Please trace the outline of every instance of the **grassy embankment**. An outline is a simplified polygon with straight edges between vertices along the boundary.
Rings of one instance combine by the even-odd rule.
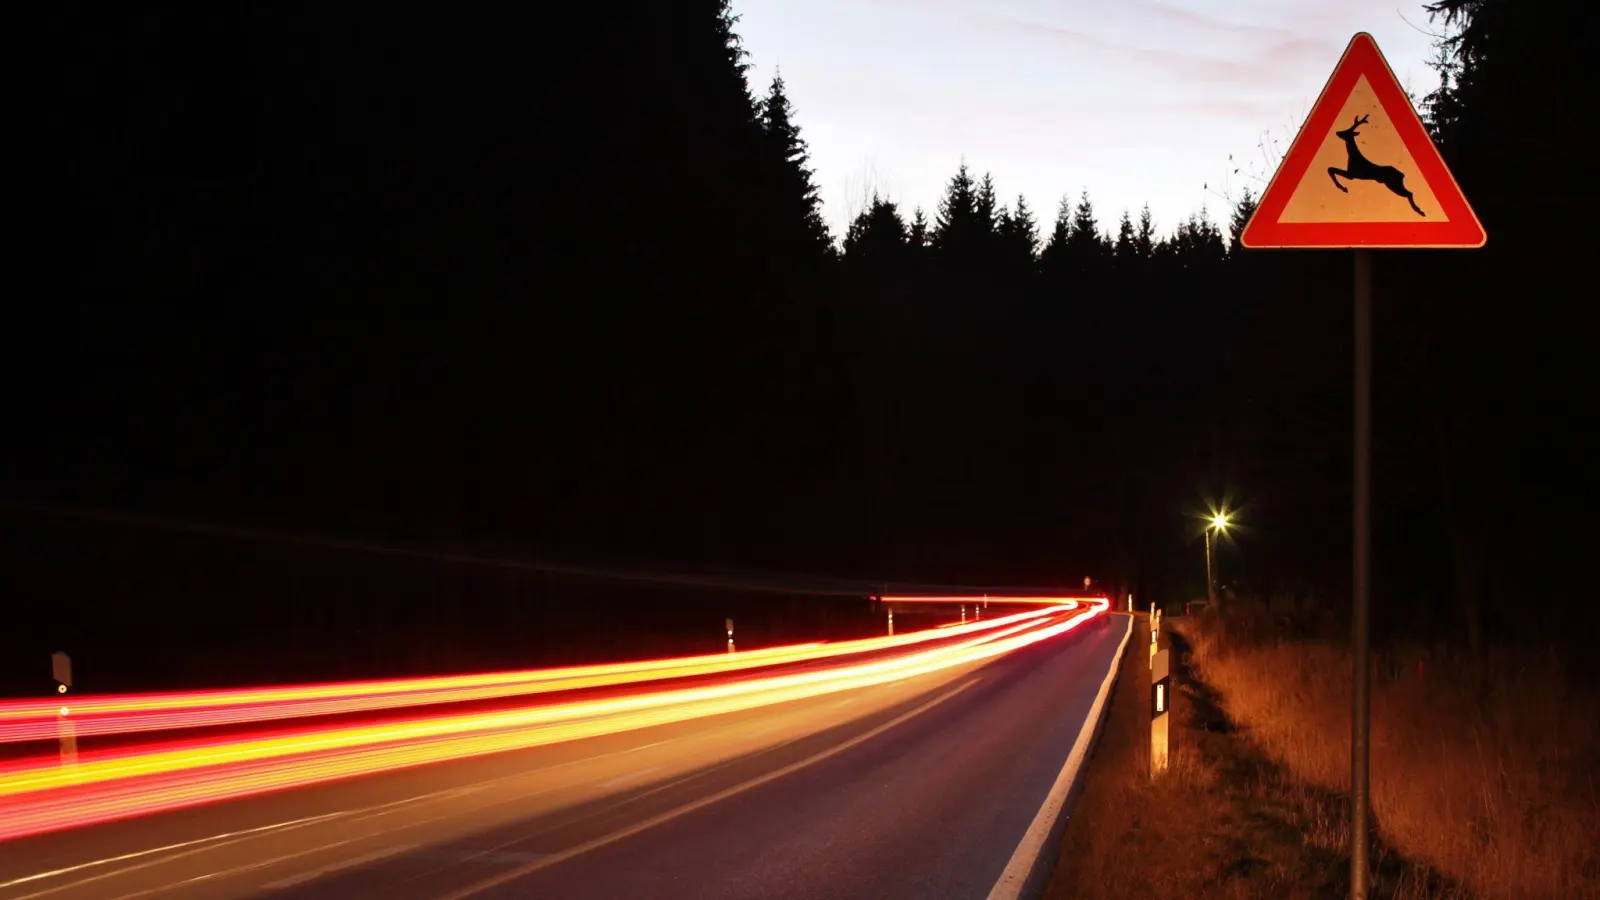
[[[1102,737],[1067,828],[1049,897],[1343,897],[1348,889],[1349,653],[1337,640],[1283,637],[1281,610],[1245,607],[1231,617],[1225,641],[1211,619],[1173,620],[1178,689],[1172,769],[1158,781],[1148,777],[1148,656],[1142,644],[1128,652]],[[1374,678],[1372,768],[1377,870],[1374,898],[1600,898],[1600,714],[1592,689],[1584,690],[1552,658],[1516,660],[1496,655],[1474,666],[1435,647],[1384,653]]]

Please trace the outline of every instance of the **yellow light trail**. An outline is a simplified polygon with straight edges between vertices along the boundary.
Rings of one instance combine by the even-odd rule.
[[[739,652],[570,667],[461,675],[208,691],[74,697],[68,705],[76,735],[81,738],[113,734],[228,725],[510,697],[731,673],[857,654],[888,651],[963,634],[971,634],[1049,613],[1043,608],[935,633],[926,631],[832,643],[807,643]],[[0,743],[55,739],[59,728],[60,697],[51,699],[0,702]]]
[[[1104,612],[1109,604],[1101,599],[1085,609],[1057,608],[956,642],[884,659],[713,685],[479,714],[417,716],[378,724],[324,728],[224,741],[195,741],[82,755],[78,764],[64,767],[47,760],[29,760],[0,770],[0,840],[135,816],[380,771],[572,740],[737,711],[904,679],[991,658],[1068,631]]]

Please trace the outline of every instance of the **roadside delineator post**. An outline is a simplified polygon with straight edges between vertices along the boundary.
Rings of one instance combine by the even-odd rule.
[[[735,647],[733,637],[733,620],[730,618],[725,618],[725,625],[727,636],[727,650],[730,654],[735,652]]]
[[[57,693],[63,696],[63,705],[59,708],[58,721],[58,736],[61,765],[76,764],[77,756],[75,725],[70,718],[70,708],[65,702],[65,696],[72,684],[71,663],[70,658],[64,651],[52,654],[52,670],[54,678],[58,683]]]
[[[887,619],[888,627],[888,636],[894,636],[894,613],[892,607],[888,611]]]
[[[1152,707],[1151,750],[1152,777],[1166,771],[1169,763],[1170,743],[1169,721],[1172,696],[1169,660],[1170,651],[1164,649],[1154,654],[1151,672],[1151,701]]]
[[[1149,650],[1150,656],[1149,664],[1153,670],[1156,656],[1159,645],[1160,621],[1160,613],[1159,609],[1153,608],[1150,615],[1150,632],[1151,638]]]

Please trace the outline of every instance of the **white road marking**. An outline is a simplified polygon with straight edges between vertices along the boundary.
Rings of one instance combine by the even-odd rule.
[[[0,883],[1,889],[39,880],[55,877],[104,865],[125,861],[163,852],[182,849],[219,841],[250,836],[270,831],[301,826],[349,814],[349,810],[271,824],[259,827],[214,835],[203,838],[138,851],[26,876]]]
[[[330,873],[362,865],[402,853],[415,847],[415,844],[402,844],[383,848],[367,854],[315,869],[269,883],[263,886],[266,890],[278,890],[306,882]]]
[[[636,824],[590,840],[539,860],[442,896],[438,900],[461,900],[514,881],[555,864],[627,838],[715,803],[763,785],[820,762],[870,740],[961,693],[980,681],[978,676],[866,732],[798,761],[657,815]]]
[[[1020,896],[1041,855],[1053,847],[1047,847],[1049,837],[1060,817],[1068,795],[1078,778],[1089,748],[1104,712],[1107,697],[1119,672],[1122,658],[1132,632],[1133,619],[1128,617],[1128,626],[1113,661],[1063,767],[999,879],[988,894],[988,900],[1014,900]]]
[[[498,806],[524,802],[530,797],[555,791],[557,787],[547,786],[529,792],[501,798],[466,811],[451,812],[406,823],[387,830],[383,829],[232,868],[208,873],[157,887],[118,896],[115,900],[134,900],[154,894],[163,894],[186,885],[211,879],[242,874],[353,843],[420,827],[466,814],[480,812]],[[404,799],[341,814],[350,817],[346,825],[382,817],[396,811],[402,806],[429,799],[440,799],[480,792],[495,784],[527,777],[603,758],[620,755],[629,751],[615,752],[574,760],[422,796]],[[12,900],[27,900],[164,862],[211,848],[205,847],[175,856],[54,887]],[[389,855],[391,851],[385,849],[379,855]],[[417,846],[409,843],[401,848]]]
[[[244,832],[238,837],[222,841],[204,839],[183,845],[204,844],[178,853],[57,885],[11,899],[16,900],[30,900],[181,859],[262,836],[269,829],[288,831],[316,824],[323,820],[348,819],[348,824],[381,817],[397,811],[400,807],[432,800],[448,799],[481,791],[495,783],[509,778],[500,778],[474,785],[449,789],[368,807],[354,809]],[[263,862],[215,872],[178,882],[170,887],[220,876],[241,873],[286,860],[343,845],[382,833],[376,832],[359,837],[317,846],[307,850],[270,859]],[[414,827],[450,817],[446,815],[421,820],[402,827]],[[127,894],[123,898],[140,897],[166,889],[162,888]]]
[[[352,837],[319,845],[244,865],[212,872],[148,889],[120,895],[114,900],[132,900],[154,894],[163,895],[183,886],[212,879],[238,875],[269,867],[280,863],[377,837],[381,837],[452,818],[458,813],[447,813],[405,823],[395,828],[372,831]],[[393,808],[384,811],[365,814],[351,819],[352,823],[381,817],[395,811]],[[489,803],[485,808],[526,799],[524,795]],[[442,793],[464,794],[476,792],[476,787]],[[382,806],[397,807],[412,801],[398,801]],[[62,887],[76,886],[95,879],[86,879]],[[406,844],[393,846],[405,849],[416,845]],[[49,893],[63,889],[59,887],[42,893]],[[381,855],[390,855],[387,847]],[[544,793],[551,789],[534,793]]]
[[[0,884],[0,889],[68,875],[86,870],[173,851],[180,852],[47,888],[13,900],[28,900],[188,857],[266,835],[271,832],[293,830],[336,818],[356,816],[370,818],[372,814],[404,805],[444,799],[484,790],[494,785],[540,773],[659,746],[671,742],[664,740],[624,750],[573,760],[467,785],[442,790],[367,807],[361,807],[271,824],[254,828],[224,833],[110,857],[20,877]]]
[[[529,852],[490,849],[477,851],[430,851],[419,854],[424,859],[454,863],[476,863],[510,865],[517,865],[537,861],[550,854],[539,852]]]
[[[66,876],[83,871],[148,857],[157,857],[51,886],[11,900],[32,900],[262,837],[312,826],[334,819],[350,818],[352,823],[382,816],[398,807],[478,792],[498,784],[606,758],[645,750],[671,743],[676,739],[667,739],[625,749],[567,761],[465,785],[366,807],[360,807],[225,833],[128,853],[20,877],[0,884],[2,888]],[[141,897],[185,884],[246,872],[362,839],[353,838],[244,866],[210,873],[175,883],[154,891],[143,891],[123,896],[127,898]],[[403,825],[398,830],[419,826],[450,817],[438,816]],[[498,801],[472,811],[478,811],[510,801]],[[714,731],[738,730],[735,724]],[[974,679],[956,690],[962,690],[979,679]],[[839,704],[854,703],[856,697]],[[823,757],[804,761],[809,764]],[[673,814],[678,815],[689,810],[683,809]]]

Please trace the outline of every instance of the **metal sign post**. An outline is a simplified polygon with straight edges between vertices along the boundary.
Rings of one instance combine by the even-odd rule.
[[[1352,897],[1365,899],[1370,870],[1367,820],[1370,807],[1370,635],[1369,620],[1371,437],[1372,344],[1372,252],[1360,247],[1354,251],[1354,395],[1353,600],[1352,633],[1353,652],[1351,855]]]
[[[1358,33],[1350,42],[1244,228],[1239,241],[1246,248],[1308,248],[1354,250],[1353,591],[1350,846],[1350,898],[1368,900],[1371,879],[1368,830],[1370,803],[1370,580],[1372,328],[1372,250],[1379,248],[1475,249],[1487,242],[1484,230],[1370,34]]]
[[[1208,526],[1205,532],[1206,571],[1207,581],[1207,598],[1212,609],[1217,609],[1217,598],[1213,571],[1212,528]]]

